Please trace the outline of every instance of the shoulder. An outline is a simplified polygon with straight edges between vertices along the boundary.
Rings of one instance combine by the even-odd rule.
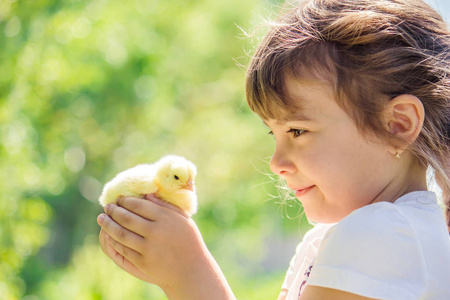
[[[368,297],[387,299],[412,299],[423,293],[422,289],[426,286],[426,273],[422,250],[416,234],[408,219],[404,217],[393,203],[376,203],[364,207],[353,212],[330,229],[325,235],[318,253],[309,284],[338,289]],[[387,295],[392,295],[387,298],[383,298]]]
[[[413,230],[409,223],[409,220],[402,215],[395,205],[391,203],[384,202],[365,206],[353,212],[330,229],[324,237],[325,240],[334,240],[336,239],[343,242],[348,241],[356,242],[360,241],[365,243],[371,240],[377,240],[377,244],[388,239],[397,237],[397,234],[406,234],[404,233],[412,234]]]
[[[351,254],[354,261],[360,263],[376,260],[380,263],[387,262],[391,263],[392,260],[400,261],[400,257],[408,256],[408,259],[414,259],[416,263],[420,263],[421,259],[421,250],[417,235],[409,220],[400,213],[392,203],[376,203],[359,209],[343,219],[329,230],[324,237],[319,253],[324,252],[328,255],[328,250],[333,248],[333,259]]]
[[[384,246],[386,250],[394,251],[396,250],[409,252],[403,247],[408,246],[413,250],[420,250],[425,227],[431,232],[435,231],[439,228],[439,224],[434,224],[433,219],[443,218],[441,209],[437,203],[434,193],[425,191],[421,192],[412,192],[401,197],[393,203],[387,202],[381,202],[368,205],[356,210],[343,219],[329,230],[323,239],[328,243],[340,243],[356,245],[360,244],[365,245],[365,248],[376,249]]]

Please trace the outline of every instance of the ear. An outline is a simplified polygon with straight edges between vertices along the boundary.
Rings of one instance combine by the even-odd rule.
[[[415,96],[408,94],[402,94],[389,101],[384,112],[385,120],[385,124],[390,133],[397,139],[393,144],[396,149],[392,149],[394,155],[405,149],[416,140],[421,131],[423,125],[425,114],[424,108],[422,102]]]

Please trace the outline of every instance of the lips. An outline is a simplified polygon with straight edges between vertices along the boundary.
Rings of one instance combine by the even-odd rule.
[[[315,185],[311,185],[311,186],[303,188],[297,189],[292,189],[295,191],[295,195],[298,197],[300,197],[304,195],[310,191],[314,186]]]

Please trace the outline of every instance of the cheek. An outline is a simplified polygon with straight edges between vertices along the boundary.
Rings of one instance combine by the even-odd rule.
[[[350,141],[345,141],[337,139],[330,139],[326,145],[319,145],[310,151],[304,154],[303,158],[304,162],[304,171],[306,175],[318,185],[326,197],[336,196],[341,197],[347,197],[350,192],[358,186],[358,181],[363,180],[359,174],[363,166],[356,148],[352,145]]]
[[[352,143],[348,141],[327,149],[326,155],[322,160],[316,162],[317,171],[325,198],[329,199],[333,202],[342,204],[343,208],[348,209],[355,209],[367,204],[380,192],[390,179],[389,164],[386,160],[386,155],[383,151],[375,145],[371,145],[363,143]]]
[[[351,156],[351,154],[345,154],[349,151],[342,145],[331,143],[322,144],[320,143],[315,143],[315,144],[301,152],[301,156],[299,156],[300,164],[303,173],[312,179],[323,181],[333,181],[337,174],[342,174],[347,165],[345,164],[346,156]]]

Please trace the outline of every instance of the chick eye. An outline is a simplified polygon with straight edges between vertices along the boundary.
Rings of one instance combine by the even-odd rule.
[[[295,129],[292,128],[286,132],[288,133],[292,133],[294,138],[296,138],[300,136],[301,135],[307,131],[305,130],[299,129]]]
[[[179,180],[179,177],[176,175],[174,175],[174,179],[177,180]]]

